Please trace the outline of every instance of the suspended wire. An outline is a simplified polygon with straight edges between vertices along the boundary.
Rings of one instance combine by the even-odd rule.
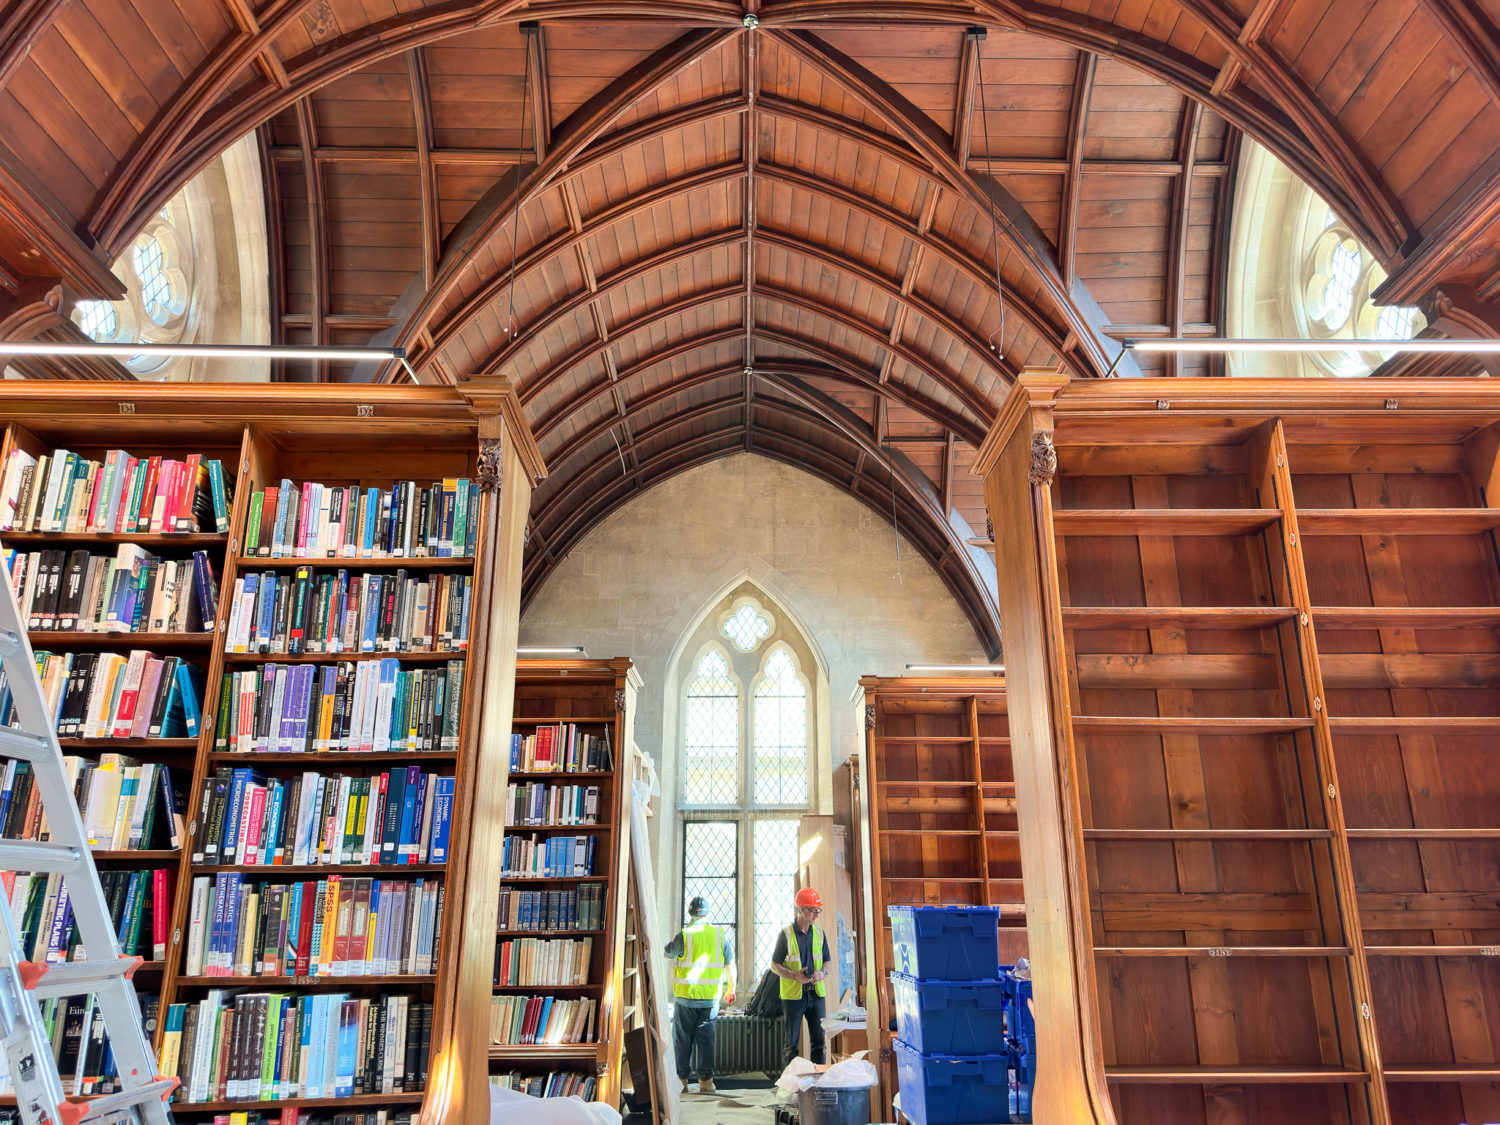
[[[989,205],[992,230],[997,298],[999,302],[999,329],[990,338],[991,348],[1003,357],[1005,321],[1005,306],[1001,268],[997,207],[994,195],[994,177],[992,169],[993,152],[988,131],[987,102],[984,83],[982,46],[976,46],[976,66],[979,89],[979,105],[985,145],[986,195]],[[999,336],[999,346],[994,342]]]
[[[518,130],[516,154],[516,182],[511,223],[511,243],[509,289],[508,296],[507,331],[510,336],[516,336],[516,326],[514,310],[514,293],[516,264],[517,229],[521,199],[522,163],[526,125],[529,115],[529,100],[532,72],[532,53],[529,33],[523,32],[523,40],[525,44],[525,67],[523,85],[523,102],[520,126]]]

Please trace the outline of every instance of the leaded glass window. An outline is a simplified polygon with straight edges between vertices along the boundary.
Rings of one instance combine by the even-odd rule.
[[[763,676],[755,689],[753,723],[754,739],[753,782],[755,803],[759,805],[805,805],[808,798],[807,762],[807,691],[787,650],[777,649],[766,660]]]
[[[769,967],[778,932],[791,921],[798,868],[798,821],[793,819],[777,819],[757,818],[752,824],[753,835],[754,929],[753,970],[757,977]]]
[[[701,895],[708,904],[710,921],[730,928],[735,935],[733,945],[738,949],[737,926],[738,914],[739,868],[737,840],[738,826],[734,820],[715,820],[711,821],[689,821],[684,824],[684,873],[683,904],[684,912],[693,897]]]
[[[687,695],[683,789],[683,804],[690,806],[728,806],[737,804],[739,799],[739,687],[732,678],[725,657],[716,650],[709,650],[699,663],[696,677],[689,687]]]
[[[723,633],[743,652],[753,652],[773,630],[773,621],[752,601],[747,601],[739,606],[733,613],[724,620],[722,627]]]

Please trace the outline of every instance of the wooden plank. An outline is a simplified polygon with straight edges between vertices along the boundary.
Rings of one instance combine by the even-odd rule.
[[[1343,510],[1298,510],[1298,524],[1304,533],[1312,535],[1448,535],[1471,534],[1500,529],[1500,509],[1419,509],[1364,508]]]
[[[1258,893],[1103,892],[1099,897],[1107,931],[1187,932],[1200,931],[1302,931],[1315,929],[1317,925],[1312,895],[1300,892]]]
[[[1332,1067],[1242,1067],[1108,1067],[1108,1081],[1117,1083],[1232,1085],[1253,1083],[1280,1084],[1366,1083],[1370,1077],[1363,1071]]]
[[[1292,608],[1265,606],[1227,607],[1199,606],[1161,606],[1071,607],[1062,609],[1064,626],[1075,629],[1096,628],[1211,630],[1263,629],[1293,619],[1297,612]],[[1500,609],[1496,609],[1496,621],[1500,624]]]
[[[1073,720],[1073,729],[1083,734],[1093,731],[1144,733],[1172,733],[1187,732],[1203,734],[1281,734],[1309,730],[1313,720],[1304,718],[1182,717],[1077,715]]]
[[[1281,517],[1275,509],[1186,510],[1182,509],[1142,509],[1117,510],[1057,510],[1053,523],[1056,534],[1069,536],[1112,535],[1136,536],[1143,534],[1189,536],[1244,535],[1266,530]]]
[[[1328,958],[1348,956],[1352,948],[1347,946],[1288,946],[1280,945],[1184,946],[1130,946],[1096,947],[1095,953],[1098,957],[1116,959],[1140,957],[1157,958],[1219,959],[1253,957],[1282,958]]]

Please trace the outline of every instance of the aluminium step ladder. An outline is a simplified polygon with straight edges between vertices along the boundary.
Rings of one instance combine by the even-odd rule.
[[[0,727],[0,756],[28,761],[50,829],[50,843],[0,839],[0,870],[64,875],[84,957],[67,963],[46,965],[26,960],[8,896],[0,891],[0,1039],[21,1118],[28,1125],[78,1125],[82,1122],[171,1125],[173,1119],[164,1101],[177,1086],[177,1079],[160,1077],[142,1025],[142,1015],[131,977],[142,958],[122,956],[72,792],[11,582],[0,564],[0,657],[20,724]],[[117,1093],[87,1099],[66,1097],[39,1004],[40,1000],[92,993],[113,1053],[120,1088]]]

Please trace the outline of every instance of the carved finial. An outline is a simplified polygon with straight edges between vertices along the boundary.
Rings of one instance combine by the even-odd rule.
[[[523,550],[528,549],[531,536],[531,525],[528,521],[523,527],[522,544]]]
[[[1033,435],[1030,468],[1030,479],[1033,485],[1050,485],[1057,469],[1058,463],[1056,451],[1049,433],[1037,433]]]
[[[615,706],[617,713],[624,713],[626,706],[626,693],[625,689],[621,688],[615,692]]]
[[[993,542],[995,538],[994,526],[992,518],[988,516],[986,518],[986,538]]]
[[[865,731],[873,731],[875,727],[877,712],[876,705],[872,703],[866,703],[864,710]]]
[[[502,485],[501,457],[502,453],[502,443],[499,438],[481,439],[476,475],[476,484],[482,493],[500,493]]]

